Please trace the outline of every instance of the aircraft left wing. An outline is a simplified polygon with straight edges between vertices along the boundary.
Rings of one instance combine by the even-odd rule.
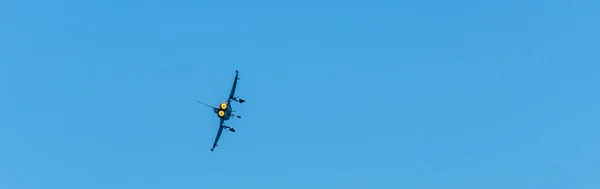
[[[224,128],[225,128],[223,124],[224,124],[224,120],[222,119],[220,119],[220,124],[216,137],[214,141],[213,148],[212,146],[211,151],[214,151],[215,146],[216,147],[221,135]]]

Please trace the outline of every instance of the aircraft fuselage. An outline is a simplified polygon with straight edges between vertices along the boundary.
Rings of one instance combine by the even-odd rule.
[[[219,107],[214,109],[215,115],[216,113],[218,117],[224,120],[228,120],[230,119],[232,114],[232,110],[231,103],[229,102],[222,102]],[[224,113],[219,113],[222,111]]]

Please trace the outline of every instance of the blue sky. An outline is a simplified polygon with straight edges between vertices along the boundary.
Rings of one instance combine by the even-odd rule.
[[[554,188],[595,189],[600,187],[599,138],[600,113],[599,64],[600,36],[598,2],[581,0],[531,1],[373,1],[201,1],[109,0],[90,2],[61,0],[55,1],[12,0],[0,2],[0,186],[4,189],[255,188],[375,188],[550,189]],[[243,119],[229,122],[238,132],[226,132],[214,152],[209,151],[218,128],[218,118],[211,110],[196,103],[198,99],[217,105],[228,96],[236,69],[241,72],[237,95],[247,100],[245,104],[232,104]]]

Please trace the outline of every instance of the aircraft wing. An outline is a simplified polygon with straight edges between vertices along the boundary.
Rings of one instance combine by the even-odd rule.
[[[237,80],[239,80],[238,76],[238,72],[236,69],[236,74],[233,84],[228,100],[229,103],[234,97],[235,92],[237,83]]]
[[[216,137],[214,141],[213,148],[212,146],[211,151],[214,151],[215,146],[216,147],[219,140],[222,132],[224,128],[225,128],[223,124],[224,122],[224,120],[222,119],[220,119],[220,123],[218,131]]]

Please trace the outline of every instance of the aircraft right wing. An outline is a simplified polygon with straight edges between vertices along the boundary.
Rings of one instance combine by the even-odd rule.
[[[238,74],[238,70],[236,70],[236,74],[233,84],[228,100],[229,103],[232,99],[233,100],[237,84],[237,80],[239,80]]]
[[[220,119],[220,123],[218,131],[216,137],[214,141],[213,148],[212,146],[211,151],[214,151],[215,146],[216,147],[219,140],[222,132],[224,128],[225,128],[223,124],[224,124],[224,120],[222,119]]]

